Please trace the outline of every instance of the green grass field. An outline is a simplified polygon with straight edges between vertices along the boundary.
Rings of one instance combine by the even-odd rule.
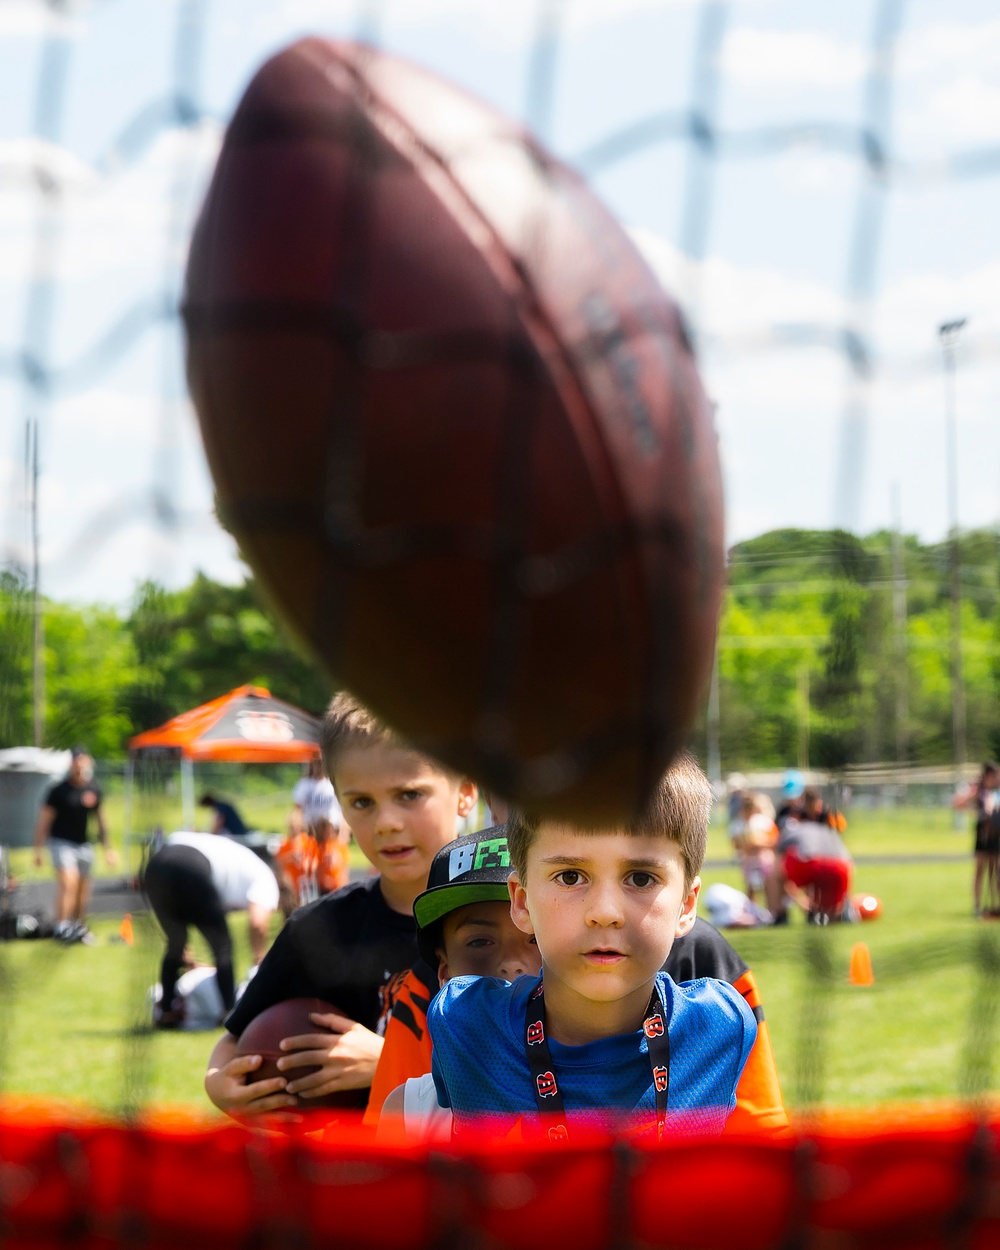
[[[971,918],[970,859],[957,862],[858,864],[854,883],[884,900],[884,916],[875,923],[819,929],[795,922],[787,929],[729,933],[728,937],[756,971],[788,1104],[799,1108],[947,1098],[996,1088],[996,1009],[1000,971],[1000,927]],[[8,1091],[78,1098],[105,1109],[126,1109],[148,1102],[189,1104],[211,1112],[201,1086],[205,1062],[214,1042],[213,1034],[151,1034],[142,1030],[146,991],[156,978],[161,946],[153,922],[137,922],[134,948],[114,942],[121,916],[95,919],[98,945],[65,949],[50,941],[0,944],[0,1087]],[[954,832],[949,812],[922,809],[909,813],[854,813],[849,838],[856,856],[966,854],[971,840],[967,830]],[[851,946],[861,939],[870,946],[876,984],[863,989],[847,983]],[[248,945],[240,917],[232,919],[239,973],[248,966]],[[708,868],[705,884],[718,880],[739,884],[738,868]],[[723,830],[713,830],[710,859],[726,859],[727,843]],[[30,853],[15,853],[15,869],[30,868]]]

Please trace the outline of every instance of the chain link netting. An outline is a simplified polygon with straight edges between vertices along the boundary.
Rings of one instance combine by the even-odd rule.
[[[204,106],[203,78],[209,55],[212,0],[178,0],[170,5],[173,42],[168,90],[123,119],[112,142],[89,161],[85,180],[67,170],[62,148],[73,107],[73,67],[95,18],[142,1],[24,0],[43,24],[29,146],[0,156],[0,200],[28,196],[32,205],[19,336],[0,344],[0,374],[20,406],[2,419],[3,439],[19,472],[11,478],[0,549],[4,590],[0,600],[0,721],[19,665],[31,649],[32,598],[43,590],[48,570],[38,560],[37,497],[52,404],[80,395],[109,378],[152,336],[162,359],[157,454],[148,481],[123,473],[118,498],[63,544],[62,562],[81,563],[142,514],[170,537],[201,521],[185,516],[176,499],[176,403],[180,385],[180,286],[183,255],[215,139],[227,121]],[[636,154],[672,145],[685,153],[678,245],[693,273],[687,310],[696,341],[716,354],[825,349],[842,358],[846,383],[840,421],[835,491],[842,525],[856,526],[864,489],[871,387],[881,375],[939,367],[938,356],[922,349],[901,357],[880,351],[872,319],[890,195],[919,195],[949,183],[1000,176],[1000,144],[956,150],[943,159],[906,160],[895,153],[892,136],[896,49],[907,22],[908,0],[873,0],[859,123],[853,126],[793,118],[769,127],[727,128],[719,119],[725,71],[720,53],[735,5],[706,0],[698,5],[690,56],[691,85],[686,107],[635,117],[564,156],[594,182]],[[709,255],[720,168],[731,163],[761,161],[803,149],[839,154],[857,166],[847,267],[841,287],[848,319],[761,324],[752,335],[721,336],[702,329],[698,266]],[[88,344],[67,359],[59,350],[60,255],[65,229],[86,200],[121,182],[164,134],[177,139],[161,234],[149,244],[161,252],[159,279],[131,305],[90,326]],[[94,1229],[94,1202],[83,1174],[100,1131],[51,1140],[40,1129],[28,1153],[0,1170],[0,1219],[60,1242]],[[975,981],[957,1085],[962,1096],[979,1108],[995,1085],[999,956],[995,936],[985,932],[971,950],[960,944],[914,943],[881,959],[878,979],[884,984],[947,967],[972,967]],[[803,980],[795,1072],[788,1074],[798,1108],[816,1108],[823,1103],[825,1045],[839,989],[827,932],[807,928],[787,959]],[[523,113],[542,140],[550,136],[560,87],[560,51],[574,0],[537,0]],[[952,1134],[945,1196],[937,1212],[943,1244],[960,1244],[972,1218],[981,1213],[983,1174],[996,1172],[995,1140]],[[149,959],[135,965],[134,1010],[124,1048],[122,1110],[134,1118],[145,1104],[150,1059],[144,1018]],[[65,1193],[58,1226],[39,1214],[26,1224],[17,1175],[50,1167],[52,1150]],[[800,1233],[824,1200],[814,1163],[789,1153],[779,1164],[801,1196]],[[358,5],[352,32],[377,43],[389,1]],[[328,1160],[275,1144],[281,1167],[322,1169]],[[608,1192],[649,1190],[648,1165],[629,1160],[628,1182]],[[156,1243],[155,1237],[106,1224],[114,1244]],[[233,1244],[266,1243],[272,1234],[253,1229],[231,1233]],[[251,1184],[260,1169],[220,1143],[215,1158],[239,1158]],[[22,992],[0,960],[0,997]],[[455,1232],[420,1228],[411,1244],[426,1244]],[[170,1186],[193,1182],[191,1171],[174,1160]],[[722,1146],[718,1160],[703,1159],[704,1169],[738,1166]],[[318,1234],[305,1222],[294,1234],[305,1245]],[[997,345],[984,341],[975,348],[981,356],[1000,355]],[[442,1172],[452,1185],[461,1163],[451,1160]],[[371,1162],[372,1169],[405,1170],[406,1164]],[[167,783],[150,778],[151,802]],[[31,977],[36,987],[46,978],[38,961]],[[808,1238],[791,1230],[787,1244],[807,1244]],[[269,1218],[289,1219],[280,1202]],[[633,1225],[618,1212],[613,1216],[623,1230]],[[930,1134],[921,1139],[932,1154],[936,1147]]]

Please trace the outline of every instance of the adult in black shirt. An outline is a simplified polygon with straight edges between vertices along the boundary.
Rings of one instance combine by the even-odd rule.
[[[102,796],[100,788],[93,780],[94,761],[85,747],[76,747],[72,749],[70,768],[66,778],[52,787],[46,796],[37,819],[34,839],[36,867],[41,867],[43,862],[42,846],[47,842],[57,878],[55,938],[69,944],[77,942],[91,943],[94,939],[84,921],[90,893],[90,881],[95,849],[88,839],[88,827],[91,816],[95,818],[99,840],[109,866],[118,865],[118,854],[109,844],[101,806]]]

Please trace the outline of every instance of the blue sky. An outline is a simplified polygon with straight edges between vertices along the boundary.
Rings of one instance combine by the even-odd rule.
[[[549,6],[561,19],[549,109],[531,114],[529,83],[537,0],[386,0],[380,5],[331,0],[99,0],[72,5],[56,30],[65,37],[69,68],[61,123],[46,142],[38,138],[37,105],[43,50],[55,20],[42,0],[4,0],[0,7],[0,558],[24,555],[23,427],[31,403],[40,403],[43,588],[54,597],[125,602],[143,577],[183,584],[197,568],[229,581],[242,575],[232,544],[211,517],[211,488],[183,384],[182,347],[175,321],[145,315],[178,294],[187,235],[228,115],[261,59],[306,32],[349,37],[365,25],[384,46],[434,69],[520,118],[543,125],[550,146],[583,169],[687,309],[698,330],[704,380],[717,405],[731,542],[780,525],[825,526],[848,519],[863,532],[891,523],[896,490],[903,528],[935,541],[947,528],[943,383],[936,326],[955,315],[969,317],[958,354],[959,521],[967,527],[1000,519],[1000,173],[956,178],[956,156],[1000,148],[1000,13],[986,0],[899,3],[888,132],[893,165],[884,188],[875,187],[853,149],[825,146],[822,134],[852,135],[860,122],[878,7],[874,0],[737,0],[717,7],[719,37],[712,58],[715,124],[727,142],[779,127],[792,137],[769,156],[727,150],[702,168],[689,143],[669,138],[608,164],[585,159],[609,136],[647,117],[679,115],[692,101],[697,42],[706,7],[694,0],[569,0]],[[788,347],[781,328],[799,325],[835,331],[847,323],[869,333],[876,364],[846,479],[839,471],[850,374],[842,354],[826,345]],[[198,68],[190,79],[205,119],[187,133],[157,124],[157,106],[172,90],[178,22],[183,13],[201,13]],[[44,400],[32,400],[12,362],[25,346],[33,274],[51,277],[52,312],[44,355],[63,383]],[[861,304],[852,299],[850,260],[859,203],[867,192],[881,225]],[[42,206],[31,171],[42,166],[61,186],[48,245],[38,245]],[[120,323],[126,333],[87,370],[89,354]],[[692,185],[707,189],[686,232]],[[683,247],[700,234],[705,248],[693,261]]]

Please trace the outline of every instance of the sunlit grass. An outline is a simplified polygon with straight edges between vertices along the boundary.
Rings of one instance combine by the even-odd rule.
[[[855,885],[882,898],[884,914],[877,922],[818,930],[795,918],[789,929],[734,932],[727,935],[756,972],[787,1099],[792,1106],[864,1104],[952,1097],[983,1086],[996,1088],[995,1044],[988,1007],[998,996],[994,975],[1000,927],[972,919],[970,858],[960,862],[858,864]],[[7,1090],[76,1097],[111,1110],[140,1101],[187,1103],[212,1111],[202,1090],[202,1075],[216,1034],[134,1034],[134,1026],[145,1018],[145,994],[157,975],[162,942],[152,922],[139,923],[134,948],[115,942],[121,916],[94,919],[98,945],[65,949],[49,941],[0,944],[0,1081]],[[849,839],[857,855],[894,846],[899,854],[913,854],[916,843],[928,854],[968,852],[969,836],[953,833],[948,811],[922,826],[917,815],[911,823],[852,819]],[[869,944],[876,983],[867,989],[848,984],[850,948],[858,940]],[[248,946],[242,917],[232,917],[239,975],[248,967]],[[728,866],[705,870],[706,885],[719,879],[739,885],[739,869]],[[724,859],[727,849],[724,831],[712,835]]]

